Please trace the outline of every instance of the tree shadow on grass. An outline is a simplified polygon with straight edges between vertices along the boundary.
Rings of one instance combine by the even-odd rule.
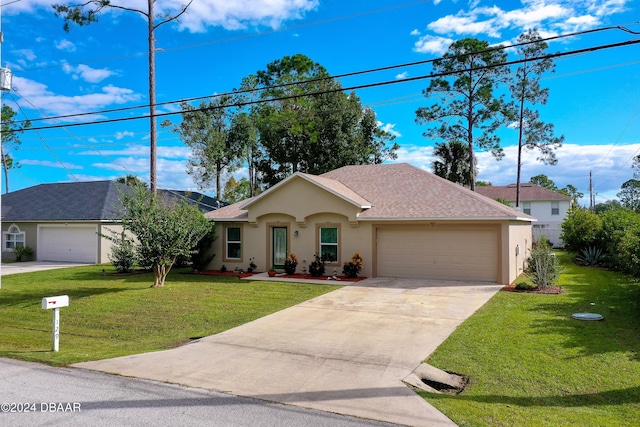
[[[591,393],[564,395],[557,395],[538,397],[521,397],[498,395],[470,395],[462,394],[458,395],[436,394],[420,391],[419,394],[432,400],[441,400],[452,399],[493,404],[502,404],[526,407],[581,407],[618,405],[632,403],[640,403],[640,386]]]
[[[99,273],[83,271],[79,271],[63,277],[57,277],[45,285],[41,283],[34,284],[32,289],[28,284],[13,292],[0,292],[0,307],[20,306],[25,307],[40,306],[42,298],[59,295],[68,295],[71,301],[92,296],[129,291],[144,290],[150,287],[153,282],[153,274],[143,274],[116,278],[104,276]],[[89,283],[84,286],[78,282]]]
[[[547,334],[552,333],[561,334],[566,338],[563,343],[564,348],[578,348],[583,356],[613,352],[629,352],[634,360],[640,360],[639,348],[640,350],[640,284],[632,278],[615,272],[571,266],[571,272],[568,276],[570,284],[562,286],[569,298],[545,298],[543,302],[532,307],[532,311],[547,313],[546,319],[533,323],[531,332],[535,334]],[[605,319],[601,321],[583,321],[572,319],[571,314],[586,312],[601,314]]]

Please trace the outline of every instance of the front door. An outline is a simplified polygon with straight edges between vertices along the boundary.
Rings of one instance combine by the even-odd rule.
[[[271,249],[272,257],[272,265],[278,268],[283,268],[287,256],[288,250],[288,231],[287,227],[272,227],[272,251]]]

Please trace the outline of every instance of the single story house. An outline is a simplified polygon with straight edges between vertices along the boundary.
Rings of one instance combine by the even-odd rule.
[[[30,246],[34,251],[34,259],[41,261],[50,261],[92,263],[108,263],[112,242],[99,234],[109,235],[109,230],[120,231],[121,227],[118,223],[121,216],[122,206],[119,199],[121,192],[128,192],[130,188],[115,181],[103,181],[56,183],[38,185],[1,195],[2,245],[2,260],[14,260],[13,248],[17,246]],[[203,213],[218,208],[218,200],[198,193],[168,190],[158,190],[169,199],[180,198],[197,205]]]
[[[343,262],[348,261],[356,251],[364,258],[363,277],[395,277],[484,281],[509,285],[523,270],[526,256],[532,242],[532,223],[535,219],[500,203],[408,164],[380,164],[375,165],[346,166],[318,176],[304,173],[295,173],[258,196],[210,212],[204,215],[215,221],[217,238],[213,245],[214,258],[209,268],[220,269],[223,265],[228,269],[247,268],[252,259],[258,266],[258,270],[265,271],[271,266],[281,267],[288,254],[295,253],[299,261],[298,272],[308,268],[315,254],[328,254],[331,259],[326,266],[326,274],[341,273]]]
[[[533,226],[533,236],[534,240],[539,240],[543,235],[551,242],[554,247],[563,247],[564,244],[560,238],[561,232],[561,225],[565,218],[573,202],[571,197],[531,183],[522,183],[520,190],[520,210],[526,214],[533,216],[538,220]],[[480,186],[476,187],[476,192],[493,199],[503,199],[515,206],[516,198],[516,184],[511,184],[506,186]]]

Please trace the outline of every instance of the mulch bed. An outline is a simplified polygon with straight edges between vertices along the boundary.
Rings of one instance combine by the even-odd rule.
[[[230,271],[210,270],[203,271],[193,272],[193,274],[200,275],[223,276],[244,278],[249,277],[253,275],[259,273],[257,272],[252,273],[246,272],[239,273],[234,271]]]
[[[513,284],[505,286],[500,290],[510,292],[524,293],[543,294],[551,294],[553,295],[562,293],[562,288],[559,286],[554,286],[543,289],[533,288],[525,290],[526,289],[516,289],[516,286]]]
[[[246,272],[240,273],[233,271],[227,271],[223,272],[219,270],[205,270],[207,271],[194,272],[193,274],[203,275],[220,276],[233,276],[241,278],[249,277],[255,274],[258,274],[262,272],[256,272],[250,273]],[[302,280],[325,280],[330,281],[327,276],[315,277],[309,274],[304,275],[302,274],[295,274],[291,275],[283,274],[277,274],[274,278],[284,278]],[[358,282],[365,279],[367,277],[347,278],[344,276],[338,276],[339,281],[343,281]]]
[[[325,276],[315,277],[309,274],[295,274],[291,275],[283,274],[279,274],[274,277],[281,278],[301,279],[306,280],[326,280],[330,281],[329,276]],[[339,281],[343,281],[358,282],[367,278],[365,277],[347,278],[344,276],[337,276]]]

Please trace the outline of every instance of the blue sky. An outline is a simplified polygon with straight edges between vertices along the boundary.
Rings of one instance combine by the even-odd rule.
[[[520,1],[448,0],[413,1],[409,0],[196,0],[178,23],[167,24],[157,29],[157,101],[164,102],[225,92],[239,86],[241,79],[283,56],[303,53],[325,67],[333,75],[436,58],[443,54],[451,42],[464,37],[477,37],[493,44],[512,42],[528,28],[537,28],[544,37],[616,25],[640,32],[640,11],[637,3],[629,0],[524,0]],[[13,70],[13,90],[3,94],[2,101],[20,112],[18,119],[33,119],[143,105],[147,101],[146,22],[132,12],[108,12],[101,15],[100,22],[64,33],[62,20],[54,16],[49,0],[4,1],[2,9],[2,64]],[[559,58],[555,73],[545,76],[542,84],[551,90],[548,104],[539,108],[543,120],[553,123],[557,134],[565,137],[564,146],[557,151],[558,165],[548,167],[536,161],[536,152],[526,153],[523,164],[523,180],[543,172],[561,187],[571,183],[584,193],[586,204],[591,170],[598,202],[613,199],[621,184],[632,176],[630,159],[640,152],[640,44]],[[29,132],[22,135],[22,147],[12,154],[23,166],[10,174],[11,191],[41,183],[109,179],[132,173],[148,180],[148,119]],[[357,95],[376,111],[382,127],[395,134],[401,147],[397,160],[430,170],[433,143],[422,136],[426,128],[415,123],[415,110],[430,103],[421,93],[429,80],[401,81],[430,73],[428,64],[341,79],[344,87],[384,81],[400,81],[392,85],[358,90]],[[184,165],[190,153],[177,136],[159,128],[158,187],[197,190]],[[498,163],[487,153],[478,153],[479,178],[500,186],[515,182],[517,130],[504,128],[500,133],[506,157]],[[550,43],[550,52],[566,52],[589,47],[638,39],[640,36],[615,29]],[[109,114],[98,114],[76,118],[34,122],[34,126],[59,125],[117,117]],[[157,0],[156,10],[169,13],[182,2]],[[146,0],[112,0],[116,4],[146,9]],[[146,110],[142,107],[117,116],[143,116]],[[160,106],[160,112],[178,111],[177,103]]]

